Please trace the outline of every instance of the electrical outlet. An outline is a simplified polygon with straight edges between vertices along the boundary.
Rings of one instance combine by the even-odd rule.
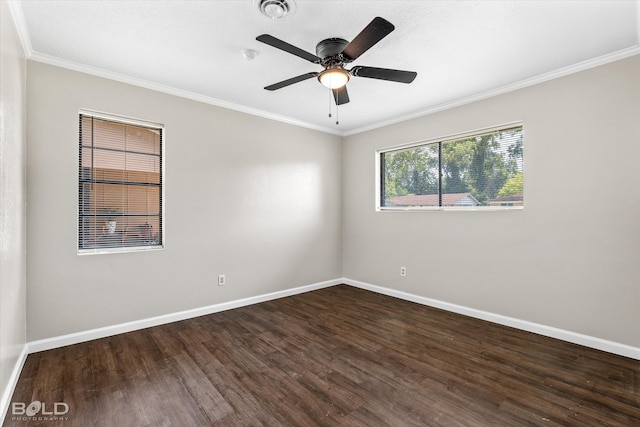
[[[400,274],[403,278],[404,277],[407,275],[407,271],[406,267],[402,266],[400,268]]]
[[[219,276],[218,274],[218,286],[224,286],[226,283],[226,278],[224,274],[220,274]]]

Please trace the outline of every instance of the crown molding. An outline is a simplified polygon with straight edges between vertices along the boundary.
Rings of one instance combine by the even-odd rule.
[[[7,0],[7,4],[18,34],[19,39],[22,45],[24,53],[26,58],[29,59],[33,53],[33,51],[21,3],[20,1],[12,0]]]
[[[31,51],[27,59],[108,79],[204,103],[296,126],[344,137],[357,134],[440,112],[528,87],[579,72],[610,63],[640,54],[640,45],[639,45],[578,63],[495,89],[430,107],[424,110],[382,121],[349,131],[341,131],[331,128],[320,126],[253,108],[150,81],[86,65]],[[28,34],[24,34],[25,42],[22,35],[20,37],[26,52],[27,48],[31,49]]]
[[[349,136],[410,120],[475,102],[528,87],[579,72],[627,58],[636,55],[640,55],[640,43],[638,45],[615,52],[581,62],[510,84],[491,90],[445,103],[429,107],[423,110],[376,123],[371,125],[344,132],[342,136]],[[639,7],[639,22],[638,24],[640,32],[640,4]]]
[[[335,135],[343,136],[342,132],[331,128],[320,126],[261,110],[252,108],[162,84],[86,65],[37,52],[32,47],[21,2],[14,0],[8,0],[7,2],[25,54],[26,59],[80,72],[160,92],[244,113],[284,123]]]
[[[640,0],[636,0],[637,30],[637,36],[636,45],[622,50],[584,61],[527,79],[474,95],[432,106],[422,110],[375,123],[348,131],[342,131],[297,120],[287,117],[233,103],[165,85],[89,66],[34,52],[31,43],[25,20],[21,2],[16,0],[7,0],[8,5],[27,59],[45,63],[137,86],[252,115],[343,137],[349,136],[380,128],[479,101],[558,78],[640,54]]]
[[[143,79],[138,78],[67,60],[43,54],[34,51],[28,59],[39,62],[67,69],[136,86],[179,97],[256,116],[280,122],[336,135],[342,136],[342,133],[333,129],[319,126],[261,110],[222,100],[208,96]]]

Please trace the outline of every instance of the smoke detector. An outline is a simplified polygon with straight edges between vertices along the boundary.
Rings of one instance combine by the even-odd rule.
[[[254,60],[259,54],[260,53],[255,50],[251,49],[244,49],[240,51],[245,60],[250,61]]]
[[[258,6],[261,13],[265,16],[269,18],[274,20],[281,19],[291,14],[295,11],[295,5],[293,0],[255,0]]]

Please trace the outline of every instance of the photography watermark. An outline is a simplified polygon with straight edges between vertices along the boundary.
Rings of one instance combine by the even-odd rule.
[[[47,403],[43,401],[35,400],[28,404],[24,402],[11,402],[11,409],[12,421],[51,421],[68,420],[69,406],[66,402],[57,402]]]

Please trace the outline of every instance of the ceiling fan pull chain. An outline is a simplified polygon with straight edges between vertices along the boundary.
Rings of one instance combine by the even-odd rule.
[[[332,97],[332,91],[330,88],[328,92],[329,94],[329,110],[328,117],[331,118],[332,116]]]

